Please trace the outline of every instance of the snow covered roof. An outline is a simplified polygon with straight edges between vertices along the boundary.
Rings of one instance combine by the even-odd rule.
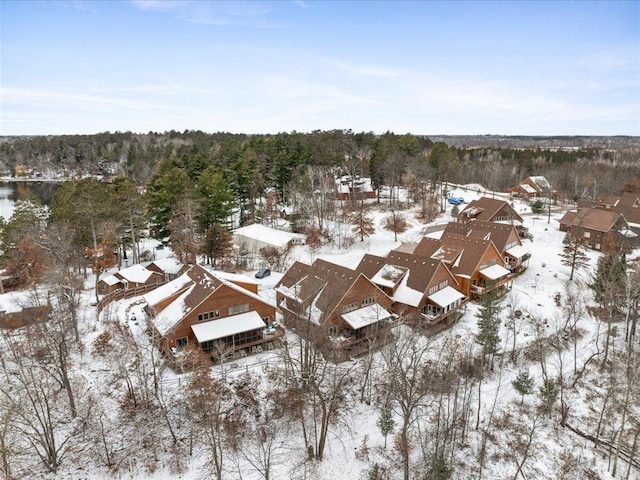
[[[524,257],[528,252],[528,251],[524,246],[520,245],[517,245],[507,250],[506,253],[511,256],[518,259]]]
[[[496,264],[489,267],[482,269],[479,273],[486,278],[492,280],[497,280],[506,276],[512,273],[507,269],[500,265]]]
[[[535,188],[528,184],[520,184],[519,187],[523,189],[525,192],[530,193],[536,193],[537,191]]]
[[[224,338],[232,335],[266,327],[266,325],[257,312],[252,311],[246,313],[235,315],[198,324],[192,325],[191,328],[198,342],[201,344],[208,341]]]
[[[155,317],[153,319],[153,325],[161,336],[165,335],[176,325],[182,320],[189,310],[186,304],[186,300],[189,295],[195,288],[196,284],[192,284],[186,291],[164,309]]]
[[[111,286],[116,285],[116,284],[121,282],[121,279],[114,275],[110,275],[100,280],[109,286]]]
[[[145,283],[154,272],[151,271],[139,264],[135,264],[130,267],[124,269],[117,272],[116,275],[118,275],[128,282],[135,283]]]
[[[540,190],[551,190],[551,186],[546,177],[542,176],[530,176],[529,178],[532,182],[536,184]]]
[[[349,312],[340,316],[352,329],[356,330],[389,318],[393,315],[377,303]]]
[[[250,277],[246,275],[231,273],[218,270],[208,270],[220,279],[235,283],[239,283],[252,284],[259,285],[260,282],[256,281],[255,279]]]
[[[179,273],[184,266],[181,262],[174,258],[170,257],[164,257],[166,258],[157,259],[150,264],[157,266],[161,271],[165,273],[174,275]]]
[[[351,186],[363,192],[373,192],[374,190],[371,184],[371,179],[366,177],[361,177],[353,178],[347,175],[339,178],[336,181],[340,193],[349,193]]]
[[[408,269],[403,267],[399,267],[394,265],[384,265],[371,279],[372,282],[378,285],[386,287],[393,288],[397,283],[406,273]]]
[[[304,235],[280,230],[260,224],[253,224],[239,228],[233,231],[234,236],[241,236],[273,245],[277,247],[286,247],[292,240],[301,239],[305,239]]]
[[[397,289],[394,293],[393,298],[397,302],[415,307],[419,306],[424,296],[425,292],[414,289],[408,286],[409,279],[412,274],[411,270],[402,280],[401,284],[399,285]]]
[[[428,297],[429,299],[438,305],[442,307],[446,307],[456,302],[457,301],[465,298],[465,295],[453,288],[448,286],[429,296]]]
[[[192,280],[186,272],[185,274],[147,293],[143,297],[147,304],[151,306],[155,305],[186,287]]]

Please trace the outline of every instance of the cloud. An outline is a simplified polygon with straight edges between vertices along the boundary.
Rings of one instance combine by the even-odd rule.
[[[339,62],[334,62],[335,66],[342,70],[359,76],[383,78],[397,78],[403,76],[404,72],[397,70],[385,68],[366,66],[353,65],[337,61]]]
[[[283,26],[279,23],[273,22],[266,18],[274,9],[271,2],[245,1],[197,1],[189,0],[185,1],[161,0],[131,0],[131,4],[140,10],[171,13],[176,19],[193,23],[221,26],[237,26],[257,28],[277,28]]]
[[[0,91],[3,104],[35,105],[41,107],[50,107],[63,108],[67,110],[72,109],[90,110],[100,105],[105,106],[125,107],[132,109],[142,110],[157,109],[170,110],[176,108],[165,104],[149,102],[126,98],[60,91],[20,88],[3,88]]]
[[[187,86],[168,84],[160,84],[156,85],[137,85],[114,87],[106,87],[102,86],[89,88],[90,92],[105,93],[137,93],[155,95],[173,96],[182,95],[194,95],[205,96],[220,95],[219,91],[209,88],[196,88]]]

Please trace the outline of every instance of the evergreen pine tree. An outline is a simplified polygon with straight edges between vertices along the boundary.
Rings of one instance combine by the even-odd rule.
[[[561,263],[571,269],[569,281],[573,280],[573,276],[576,269],[581,268],[586,268],[588,265],[589,259],[584,250],[584,244],[581,238],[569,234],[569,241],[560,254],[561,259]]]
[[[484,295],[481,300],[481,304],[477,314],[478,322],[478,332],[476,335],[476,342],[482,345],[483,360],[491,359],[491,369],[493,369],[493,360],[494,356],[499,350],[500,339],[499,334],[501,305],[500,304],[501,300],[497,295],[497,293],[489,288],[489,292]]]
[[[521,394],[521,405],[524,401],[524,396],[533,393],[534,381],[529,372],[525,370],[520,370],[516,378],[512,383],[513,386],[516,391]]]
[[[557,399],[559,393],[557,384],[553,380],[545,379],[542,386],[539,389],[539,397],[541,401],[540,410],[546,413],[549,413],[553,407]]]
[[[384,437],[384,447],[386,450],[387,442],[387,436],[393,432],[395,425],[395,421],[393,417],[391,409],[385,406],[381,412],[378,420],[377,425]]]

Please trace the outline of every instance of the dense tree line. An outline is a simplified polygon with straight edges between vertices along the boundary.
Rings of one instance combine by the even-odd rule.
[[[23,165],[44,176],[77,177],[87,175],[125,176],[140,186],[145,185],[156,176],[166,162],[183,169],[194,182],[207,167],[212,167],[223,176],[239,198],[242,209],[251,209],[251,202],[269,188],[274,188],[284,198],[289,197],[289,189],[301,180],[308,166],[339,167],[343,173],[356,173],[372,178],[377,186],[398,184],[413,176],[436,178],[446,174],[448,181],[458,183],[480,183],[490,188],[505,189],[516,184],[529,175],[545,175],[562,196],[568,199],[618,190],[627,179],[639,174],[640,147],[635,137],[600,137],[587,141],[590,137],[549,137],[545,148],[544,138],[530,137],[529,147],[511,147],[508,142],[520,146],[524,140],[517,137],[502,137],[491,146],[484,146],[484,142],[476,142],[479,146],[466,146],[454,137],[435,142],[427,137],[408,134],[400,135],[389,132],[379,135],[368,132],[355,133],[349,130],[316,131],[309,133],[298,132],[256,135],[188,131],[136,134],[129,132],[104,133],[93,135],[6,137],[0,139],[0,165],[6,173],[14,174],[16,165]],[[446,159],[430,159],[431,149],[438,145],[448,145]],[[580,147],[557,148],[566,144]]]

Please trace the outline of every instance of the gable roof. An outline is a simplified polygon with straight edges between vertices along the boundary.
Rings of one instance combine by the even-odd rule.
[[[158,259],[151,262],[147,267],[156,266],[161,272],[173,275],[177,274],[186,266],[175,258],[171,257],[166,257],[164,258]]]
[[[619,196],[619,206],[623,207],[640,208],[640,193],[624,192]]]
[[[390,252],[386,258],[369,255],[364,256],[356,270],[366,275],[377,285],[394,289],[392,297],[397,302],[412,306],[418,307],[427,293],[431,282],[439,269],[447,269],[440,260],[424,256],[394,250]],[[455,287],[458,283],[454,276],[449,274]]]
[[[492,221],[501,209],[505,208],[514,219],[523,222],[522,218],[507,201],[488,197],[480,197],[482,198],[470,202],[459,214],[460,217],[474,218],[478,220]]]
[[[122,279],[112,274],[100,280],[102,282],[109,286],[113,286],[119,284],[117,283],[121,283]]]
[[[144,283],[153,275],[158,275],[158,273],[149,270],[140,264],[135,264],[113,274],[118,277],[127,282],[136,283]]]
[[[439,250],[446,248],[452,251],[456,251],[460,252],[450,267],[451,272],[455,275],[470,276],[475,272],[482,258],[488,249],[493,249],[500,257],[500,253],[491,240],[480,239],[451,233],[444,233],[439,240],[435,240],[435,245],[432,239],[423,238],[414,253],[418,255],[424,255],[433,258],[433,255],[437,255]],[[441,246],[434,250],[438,242]]]
[[[153,318],[153,323],[155,327],[162,336],[166,335],[172,328],[179,324],[188,313],[199,306],[203,301],[212,295],[223,286],[230,288],[239,294],[259,301],[264,304],[275,308],[272,304],[256,294],[239,286],[218,277],[201,266],[196,264],[178,278],[142,296],[148,304],[153,306],[177,294],[176,298]]]
[[[279,248],[286,247],[291,241],[305,239],[305,235],[280,230],[266,226],[262,224],[253,224],[235,229],[233,232],[234,237],[240,236],[270,244]]]
[[[510,237],[514,232],[519,244],[521,243],[514,226],[509,224],[477,220],[468,223],[452,222],[446,225],[443,234],[452,233],[466,236],[474,238],[487,239],[491,240],[501,253],[506,247]]]
[[[429,284],[437,272],[439,268],[445,268],[439,260],[423,257],[416,254],[411,254],[395,251],[391,251],[387,258],[388,263],[406,268],[410,271],[406,283],[409,288],[424,292],[428,289]]]
[[[560,219],[560,223],[569,227],[578,227],[595,231],[603,232],[607,232],[611,231],[621,218],[625,225],[627,225],[624,215],[618,212],[614,211],[595,208],[591,209],[586,208],[575,212],[572,211],[566,212],[564,216]]]
[[[540,192],[551,191],[552,189],[550,182],[543,176],[529,176],[525,181],[529,180],[532,185]]]
[[[368,278],[360,272],[320,259],[316,259],[313,265],[307,265],[297,261],[285,274],[275,289],[282,294],[299,302],[310,304],[314,323],[321,323],[328,318],[338,304],[351,289],[358,279],[362,278],[386,297],[388,296],[382,291]]]

